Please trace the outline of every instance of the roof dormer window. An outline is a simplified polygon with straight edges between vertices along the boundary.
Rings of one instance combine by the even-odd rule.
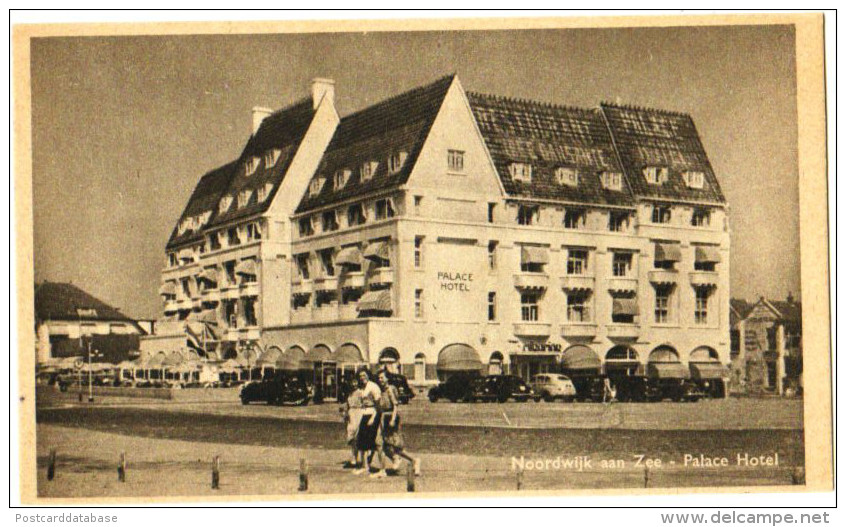
[[[273,183],[266,183],[263,187],[259,188],[257,192],[257,198],[259,202],[263,202],[267,200],[273,188]]]
[[[705,176],[704,172],[700,171],[687,171],[682,174],[685,183],[689,188],[700,189],[704,188]]]
[[[643,169],[643,173],[648,183],[655,185],[660,185],[666,183],[668,179],[668,170],[666,167],[648,166]]]
[[[281,149],[272,149],[264,153],[264,163],[266,168],[270,168],[275,166],[281,154]]]
[[[320,193],[324,183],[325,178],[321,177],[316,177],[310,182],[309,189],[309,196],[315,196]]]
[[[558,183],[564,185],[574,187],[578,186],[579,182],[579,173],[577,169],[568,167],[558,167],[555,172]]]
[[[259,163],[259,158],[255,156],[252,156],[246,160],[245,165],[245,175],[250,176],[255,173],[258,167]]]
[[[369,161],[362,164],[360,171],[361,171],[361,180],[364,181],[371,179],[375,174],[379,163],[375,161]]]
[[[238,209],[246,207],[249,203],[251,196],[252,198],[253,191],[250,189],[244,189],[239,192],[238,197]]]
[[[530,183],[532,176],[532,166],[527,163],[514,162],[509,167],[510,173],[512,180],[516,181],[520,181]]]
[[[600,177],[603,188],[609,190],[613,190],[618,191],[622,190],[622,172],[603,172]]]
[[[234,198],[230,195],[222,197],[219,203],[219,213],[222,214],[226,212],[231,206]]]
[[[343,188],[348,182],[351,171],[346,169],[342,169],[336,171],[334,175],[333,186],[334,190],[339,190]]]
[[[404,164],[407,157],[407,153],[402,151],[393,154],[389,157],[388,164],[389,174],[395,174],[401,170]]]

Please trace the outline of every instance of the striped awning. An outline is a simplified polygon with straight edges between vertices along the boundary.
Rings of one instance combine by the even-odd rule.
[[[360,299],[357,306],[357,312],[369,311],[392,312],[392,307],[391,294],[390,290],[382,290],[380,291],[368,291],[363,294]]]
[[[664,362],[654,363],[650,362],[647,367],[647,375],[652,378],[663,379],[687,379],[691,376],[689,370],[681,362]]]
[[[240,275],[244,275],[257,276],[257,264],[256,260],[252,259],[241,260],[236,266],[235,269],[235,273]]]
[[[345,247],[340,250],[335,257],[335,264],[343,266],[360,266],[362,262],[362,254],[359,248],[355,246],[351,246],[349,247]]]
[[[695,261],[701,263],[719,263],[721,260],[719,247],[715,246],[697,246],[695,249]]]
[[[544,247],[534,246],[522,246],[521,251],[522,263],[527,264],[547,264],[549,260],[548,250]]]
[[[177,255],[178,259],[183,260],[187,260],[194,261],[194,253],[192,249],[188,248],[185,248],[178,251]]]
[[[361,364],[365,362],[360,349],[355,344],[344,344],[335,351],[333,357],[336,362],[342,364]]]
[[[321,345],[317,345],[309,350],[304,357],[304,361],[313,363],[325,361],[329,361],[331,358],[331,352],[329,348],[325,346]]]
[[[679,244],[671,243],[655,243],[655,261],[664,262],[677,262],[681,261],[681,250]]]
[[[562,358],[562,368],[569,370],[599,370],[601,367],[601,362],[596,353],[587,346],[579,345],[570,348],[565,351]]]
[[[201,312],[198,319],[199,321],[210,324],[218,324],[219,321],[216,309],[209,309]]]
[[[211,267],[203,270],[197,277],[197,281],[204,280],[211,283],[218,283],[218,273],[217,268]]]
[[[159,290],[159,295],[166,296],[175,296],[177,292],[176,287],[176,283],[173,281],[165,281],[161,286]]]
[[[721,379],[729,377],[729,371],[724,365],[718,362],[707,362],[705,363],[691,363],[689,367],[692,378],[698,380],[702,380]]]
[[[478,371],[482,369],[483,365],[475,349],[465,344],[453,344],[444,348],[439,354],[437,364],[437,370],[443,372],[470,371]]]
[[[638,303],[636,298],[614,298],[612,305],[612,314],[617,315],[629,315],[634,316],[638,315]]]
[[[363,257],[369,259],[389,260],[390,258],[389,245],[387,241],[370,242],[363,252]]]

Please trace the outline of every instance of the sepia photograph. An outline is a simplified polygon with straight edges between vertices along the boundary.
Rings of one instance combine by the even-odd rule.
[[[36,503],[155,503],[176,500],[297,499],[578,493],[795,492],[832,488],[825,136],[821,16],[807,15],[629,18],[276,23],[16,26],[14,35],[16,107],[27,123],[16,127],[18,250],[21,497]]]

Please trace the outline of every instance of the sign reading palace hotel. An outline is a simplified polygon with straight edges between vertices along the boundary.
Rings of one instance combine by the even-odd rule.
[[[473,273],[465,272],[450,272],[438,271],[437,278],[440,284],[440,290],[451,291],[470,292],[470,284],[473,280]]]

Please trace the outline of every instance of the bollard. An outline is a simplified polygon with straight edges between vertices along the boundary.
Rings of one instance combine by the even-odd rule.
[[[220,481],[220,459],[217,455],[213,457],[212,466],[212,476],[211,489],[219,489]]]
[[[516,472],[516,476],[517,490],[522,490],[523,486],[523,482],[524,474],[522,467],[518,467]]]
[[[415,492],[416,487],[415,476],[414,468],[413,463],[407,463],[407,492]]]
[[[308,478],[307,467],[305,458],[301,458],[299,462],[299,484],[298,491],[303,492],[308,491]]]
[[[49,456],[47,472],[47,480],[50,481],[54,480],[55,474],[56,459],[57,455],[55,449],[51,449]]]
[[[126,456],[125,452],[121,452],[119,460],[118,469],[117,467],[118,475],[118,480],[122,483],[126,481]]]
[[[791,476],[792,484],[795,485],[805,485],[805,470],[803,466],[798,466],[793,469]]]
[[[648,467],[644,467],[644,488],[649,488],[649,469]]]

